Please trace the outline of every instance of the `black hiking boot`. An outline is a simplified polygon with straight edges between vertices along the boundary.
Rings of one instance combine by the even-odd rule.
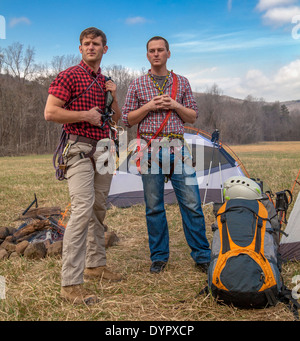
[[[208,270],[210,263],[196,263],[195,265],[197,269],[201,271],[202,272],[207,273],[208,271]]]
[[[150,272],[153,273],[159,273],[164,270],[165,266],[166,266],[167,262],[161,261],[154,261],[151,266],[150,268]]]

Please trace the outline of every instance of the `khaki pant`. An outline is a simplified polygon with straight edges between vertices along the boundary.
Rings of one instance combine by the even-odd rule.
[[[83,273],[85,267],[96,267],[106,265],[105,237],[104,233],[105,229],[104,224],[104,220],[106,212],[106,201],[109,191],[112,178],[112,174],[101,174],[94,170],[92,162],[89,158],[85,158],[76,162],[68,169],[66,177],[67,177],[71,202],[71,214],[64,236],[63,244],[62,267],[62,286],[74,285],[83,283]],[[80,152],[88,153],[93,147],[89,144],[78,142],[69,148],[68,159]],[[95,161],[104,156],[104,148],[98,148],[94,156]]]

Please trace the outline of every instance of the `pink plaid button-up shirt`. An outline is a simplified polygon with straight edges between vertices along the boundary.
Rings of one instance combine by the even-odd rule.
[[[122,111],[122,120],[127,127],[131,127],[128,121],[128,113],[141,107],[150,101],[155,96],[159,95],[159,91],[154,84],[148,74],[142,76],[131,83],[129,87],[126,99]],[[154,111],[148,113],[146,117],[139,123],[139,129],[141,138],[148,140],[154,135],[161,125],[168,111]],[[195,110],[198,117],[198,109],[188,80],[184,77],[176,74],[178,79],[178,87],[176,101],[188,108]],[[184,122],[174,109],[171,115],[161,134],[163,135],[174,134],[184,134]],[[171,96],[173,81],[171,74],[164,89],[164,93]]]

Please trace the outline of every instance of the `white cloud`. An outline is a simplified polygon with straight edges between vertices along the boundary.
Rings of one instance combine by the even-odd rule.
[[[219,68],[215,66],[215,67],[201,69],[195,72],[185,74],[191,85],[193,91],[200,92],[204,92],[216,83],[220,89],[224,92],[224,95],[228,95],[228,90],[232,88],[237,89],[240,83],[240,77],[226,77],[218,75]]]
[[[241,81],[239,77],[218,77],[214,78],[199,78],[195,79],[191,78],[188,78],[192,87],[193,91],[198,92],[204,92],[208,89],[215,84],[219,87],[224,95],[227,95],[240,98],[240,97],[245,98],[244,94],[243,93],[241,97],[239,92],[238,90],[240,86],[240,81]]]
[[[274,79],[276,84],[281,85],[279,84],[286,85],[290,83],[290,82],[294,84],[300,85],[300,59],[298,59],[285,66],[281,68],[275,76]],[[300,97],[300,93],[298,96]]]
[[[178,32],[180,33],[176,33],[172,35],[173,38],[178,39],[182,41],[187,41],[185,40],[193,39],[197,37],[197,34],[193,33],[183,32]]]
[[[242,87],[251,94],[257,97],[262,97],[268,100],[277,100],[281,101],[288,100],[298,100],[300,97],[300,58],[282,67],[272,76],[269,77],[259,70],[249,70],[246,76],[241,82]]]
[[[16,25],[23,24],[30,25],[31,23],[30,19],[29,19],[26,17],[21,17],[17,18],[15,17],[11,19],[9,25],[11,27],[15,27]]]
[[[135,16],[137,17],[128,17],[125,21],[126,24],[129,25],[143,24],[147,22],[148,20],[146,18],[139,16]]]
[[[290,24],[292,22],[292,18],[295,16],[300,14],[300,7],[296,6],[292,6],[288,7],[276,7],[268,10],[263,16],[263,20],[265,24],[273,26],[282,26],[286,24]]]
[[[251,38],[251,32],[243,32],[240,34],[236,32],[227,34],[213,36],[199,40],[187,40],[183,42],[175,43],[170,45],[171,50],[180,51],[184,51],[184,53],[200,53],[217,52],[236,51],[247,50],[257,48],[266,48],[280,45],[282,47],[294,43],[286,39],[286,37],[281,37],[275,34],[264,37],[257,37]],[[248,35],[247,39],[243,38]]]
[[[263,11],[279,6],[286,6],[291,5],[297,2],[297,0],[259,0],[259,2],[257,6],[256,7],[259,11]]]
[[[260,70],[252,69],[254,70],[249,70],[247,73],[244,81],[247,86],[247,88],[254,89],[265,89],[269,87],[270,82],[269,78],[264,75]]]
[[[203,81],[203,78],[201,78],[205,76],[205,74],[208,74],[216,72],[218,69],[218,67],[212,67],[210,68],[206,68],[199,70],[198,71],[185,74],[186,77],[190,80],[194,82],[195,85],[197,83],[195,82],[200,82],[202,85]]]
[[[279,27],[283,26],[292,22],[292,18],[300,14],[300,8],[298,5],[300,0],[259,0],[259,1],[256,7],[258,11],[263,13],[262,17],[264,24],[275,27]]]
[[[300,58],[284,66],[279,69],[271,76],[266,75],[263,71],[256,69],[248,70],[245,75],[238,77],[219,77],[217,73],[219,69],[215,68],[203,70],[186,76],[188,78],[194,91],[198,92],[202,92],[209,88],[214,84],[217,84],[222,91],[224,95],[226,95],[242,99],[250,95],[257,98],[263,98],[268,102],[277,101],[300,100]],[[204,71],[210,71],[215,73],[213,74],[207,74],[205,78],[201,76],[205,76]]]
[[[227,4],[228,10],[229,11],[231,11],[232,7],[232,1],[234,0],[228,0]]]

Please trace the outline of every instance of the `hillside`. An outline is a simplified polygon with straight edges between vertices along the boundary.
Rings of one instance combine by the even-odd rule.
[[[243,100],[222,95],[220,89],[216,86],[205,93],[195,93],[195,97],[200,114],[193,126],[211,133],[217,128],[221,133],[222,139],[230,144],[245,144],[263,141],[293,141],[300,140],[300,100],[296,100],[282,103],[277,102],[273,103],[262,102],[250,96]],[[45,121],[43,113],[48,93],[48,88],[52,77],[38,79],[31,81],[7,75],[0,75],[0,156],[28,154],[36,153],[40,154],[51,153],[55,150],[60,135],[61,125]],[[129,72],[123,68],[114,68],[108,73],[118,86],[118,101],[121,108],[123,105],[131,78]],[[136,127],[127,130],[129,141],[136,138]],[[117,123],[123,127],[122,119]],[[238,129],[233,129],[233,122]],[[282,106],[284,103],[289,110]]]
[[[299,115],[300,113],[300,100],[296,100],[292,101],[282,102],[282,104],[285,104],[289,110],[290,112],[294,112],[298,111]]]
[[[282,102],[278,101],[280,104],[281,105],[286,105],[287,109],[288,107],[289,112],[299,112],[300,115],[300,98],[299,100],[283,101]],[[219,95],[222,101],[228,101],[233,103],[242,104],[245,100],[246,99],[241,99],[225,95]],[[195,96],[202,97],[203,97],[207,94],[206,93],[202,93],[194,92]],[[275,103],[276,102],[263,102],[267,105],[271,105]]]

